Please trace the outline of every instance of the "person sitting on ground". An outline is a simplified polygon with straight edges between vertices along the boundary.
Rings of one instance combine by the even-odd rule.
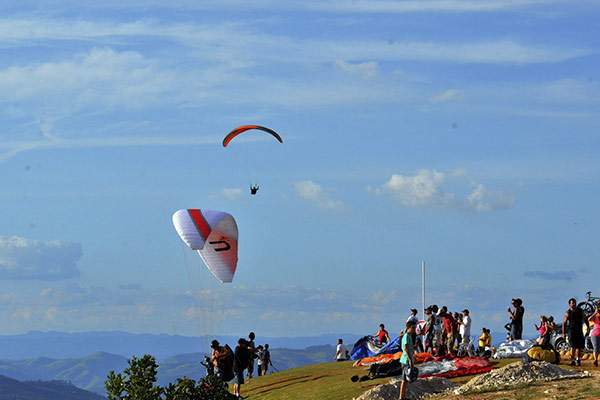
[[[413,336],[415,332],[415,324],[411,321],[406,323],[405,333],[403,336],[401,346],[402,354],[400,360],[400,362],[403,368],[399,399],[402,400],[407,399],[406,394],[406,386],[409,379],[409,368],[414,368],[414,344],[412,340]]]
[[[379,325],[379,329],[375,335],[374,334],[377,343],[382,345],[387,343],[391,340],[389,334],[385,328],[385,327],[383,323]]]
[[[492,338],[490,332],[490,330],[484,327],[483,326],[481,335],[479,336],[478,343],[478,352],[477,350],[478,355],[486,357],[486,354],[489,354],[488,357],[491,356],[491,348]]]
[[[235,374],[235,378],[233,388],[233,393],[239,400],[241,397],[241,387],[244,383],[244,372],[249,366],[250,360],[253,354],[250,351],[248,342],[244,338],[240,338],[234,352],[234,358],[233,369]]]
[[[273,366],[272,362],[271,361],[271,357],[269,349],[269,344],[265,344],[261,356],[262,374],[263,376],[267,375],[268,369],[269,371],[269,366]]]
[[[337,342],[335,359],[338,362],[347,360],[346,355],[347,351],[343,343],[343,339],[339,338]]]
[[[565,337],[568,331],[568,340],[571,347],[571,366],[581,366],[581,360],[583,351],[585,347],[585,337],[583,331],[584,324],[589,329],[588,319],[584,315],[582,310],[577,306],[577,302],[575,298],[571,298],[568,302],[569,307],[563,318],[562,332]]]
[[[596,367],[598,367],[600,351],[600,306],[598,303],[594,312],[588,319],[588,322],[593,324],[593,327],[590,333],[590,339],[592,343],[594,360],[593,365]]]

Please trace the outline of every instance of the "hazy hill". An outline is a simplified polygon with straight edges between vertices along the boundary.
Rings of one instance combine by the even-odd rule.
[[[43,357],[58,359],[83,357],[95,352],[104,352],[129,357],[133,355],[152,354],[158,358],[165,358],[179,354],[208,352],[209,343],[214,337],[194,337],[160,334],[136,334],[116,332],[85,332],[75,333],[53,332],[33,332],[17,335],[0,335],[0,359],[11,359],[16,360]],[[358,335],[346,335],[334,334],[306,337],[292,337],[288,338],[274,337],[262,337],[258,331],[257,338],[257,344],[269,343],[272,348],[303,349],[310,346],[330,344],[335,344],[338,337],[343,337],[346,343],[351,343],[357,339]],[[233,344],[237,342],[238,336],[215,336],[220,342]]]
[[[104,399],[102,396],[83,390],[63,381],[52,381],[48,382],[42,381],[23,382],[0,375],[0,400],[100,400]]]
[[[68,381],[81,388],[104,395],[104,381],[109,371],[114,370],[120,372],[127,366],[127,358],[122,356],[102,352],[98,352],[85,357],[64,359],[40,358],[21,360],[0,360],[0,374],[21,380],[57,380]],[[158,360],[160,366],[158,378],[159,383],[163,385],[173,382],[180,377],[185,376],[197,379],[204,375],[205,371],[200,363],[203,359],[203,353],[186,353]],[[272,349],[273,364],[279,370],[332,360],[335,351],[334,346],[314,346],[303,350],[291,349]]]

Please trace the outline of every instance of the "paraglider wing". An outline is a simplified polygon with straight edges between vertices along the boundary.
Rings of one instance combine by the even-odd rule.
[[[239,127],[238,127],[233,130],[228,134],[227,134],[223,140],[223,147],[227,147],[227,146],[234,138],[243,133],[249,130],[260,130],[266,132],[270,134],[277,140],[281,143],[284,143],[281,137],[278,133],[271,129],[263,126],[255,125],[244,125]]]
[[[237,267],[238,239],[238,231],[236,222],[230,214],[219,211],[192,209],[178,210],[173,216],[173,224],[180,237],[191,249],[196,250],[211,273],[222,282],[232,282]]]

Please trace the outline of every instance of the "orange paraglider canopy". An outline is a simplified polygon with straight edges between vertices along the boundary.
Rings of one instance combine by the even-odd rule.
[[[268,133],[272,135],[275,139],[281,143],[284,143],[281,137],[278,133],[271,129],[263,126],[255,125],[244,125],[238,127],[233,130],[228,134],[227,134],[223,140],[223,147],[227,147],[227,146],[234,138],[243,133],[250,130],[260,130]]]

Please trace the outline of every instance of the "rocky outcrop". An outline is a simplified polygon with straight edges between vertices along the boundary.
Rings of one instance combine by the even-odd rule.
[[[429,378],[425,379],[420,379],[407,385],[407,397],[410,399],[420,399],[428,395],[443,392],[454,388],[457,386],[447,379],[443,378]],[[390,379],[389,383],[380,385],[366,392],[354,400],[397,400],[399,397],[399,393],[401,380],[398,378]]]

